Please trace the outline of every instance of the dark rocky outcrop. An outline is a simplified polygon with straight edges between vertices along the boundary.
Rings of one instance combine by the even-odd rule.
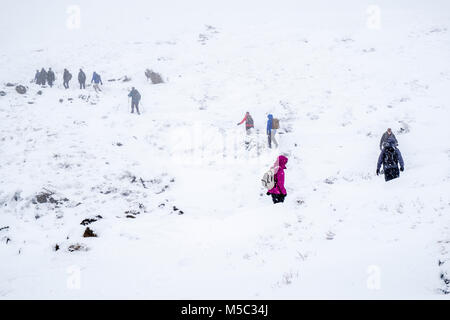
[[[22,85],[17,85],[15,89],[17,93],[21,94],[25,94],[27,91],[26,87]]]

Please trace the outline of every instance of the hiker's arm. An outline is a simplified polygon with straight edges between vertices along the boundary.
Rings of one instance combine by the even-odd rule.
[[[404,168],[404,163],[401,153],[399,149],[396,149],[397,154],[398,158],[401,168]]]
[[[378,159],[377,166],[377,170],[379,170],[383,161],[383,158],[384,152],[381,152],[381,153]]]
[[[279,190],[281,194],[285,195],[287,194],[286,190],[284,186],[284,182],[285,178],[284,175],[284,171],[280,170],[280,172],[277,177],[277,185]]]
[[[237,124],[240,125],[246,121],[247,117],[246,115],[242,121]]]

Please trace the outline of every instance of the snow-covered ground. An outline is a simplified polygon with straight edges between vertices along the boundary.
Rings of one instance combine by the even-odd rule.
[[[196,299],[401,298],[447,299],[450,291],[450,105],[450,3],[446,1],[313,1],[183,1],[76,1],[79,7],[67,10],[74,1],[47,1],[5,2],[0,13],[0,90],[7,94],[0,99],[0,298],[66,298],[192,298]],[[400,178],[388,183],[375,175],[379,139],[388,126],[396,133],[406,166]],[[288,156],[286,183],[288,194],[285,203],[274,206],[259,183],[262,176],[280,153]],[[81,66],[90,78],[94,70],[102,75],[104,92],[96,94],[91,86],[80,92],[75,78]],[[265,127],[268,112],[280,119],[279,150],[267,149]],[[37,68],[55,69],[58,82],[54,88],[41,88],[30,82]],[[133,85],[143,94],[141,117],[130,113],[127,95]],[[248,110],[253,116],[257,129],[249,139],[237,124]],[[144,71],[147,67],[161,73],[166,83],[153,85],[145,80]],[[67,67],[74,75],[69,91],[62,88],[62,70]],[[29,86],[27,94],[19,95],[7,82]],[[98,237],[82,237],[88,226]],[[70,17],[80,9],[80,25]]]

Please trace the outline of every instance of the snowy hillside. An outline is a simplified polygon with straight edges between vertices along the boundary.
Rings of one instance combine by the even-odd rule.
[[[33,298],[243,299],[358,298],[366,299],[401,298],[449,299],[450,294],[450,59],[450,3],[446,1],[377,1],[343,1],[339,3],[296,1],[180,1],[78,1],[79,8],[67,10],[73,1],[43,1],[3,4],[0,14],[0,92],[0,170],[0,299]],[[406,167],[400,178],[387,183],[375,174],[381,134],[390,126],[396,134]],[[259,181],[280,153],[288,157],[286,175],[287,201],[274,206]],[[103,75],[103,92],[96,94],[91,86],[79,91],[76,75],[82,67],[90,80],[94,70]],[[268,149],[265,128],[269,112],[280,119],[279,149]],[[56,85],[52,88],[31,83],[36,70],[45,67],[56,71]],[[133,85],[142,95],[142,115],[131,114],[127,94]],[[253,115],[256,131],[248,138],[243,127],[237,125],[247,110]],[[146,67],[161,73],[165,83],[154,85],[143,76]],[[63,89],[62,72],[65,67],[74,75],[68,90]],[[14,90],[19,83],[29,89],[23,96]],[[88,227],[98,237],[83,237]],[[70,16],[79,9],[80,24]]]

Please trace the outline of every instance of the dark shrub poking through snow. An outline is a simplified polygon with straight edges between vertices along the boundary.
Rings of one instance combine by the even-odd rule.
[[[84,226],[86,226],[103,218],[101,215],[98,215],[94,218],[88,218],[83,220],[80,224]]]
[[[77,244],[79,243],[71,245],[68,247],[68,251],[70,252],[79,251],[87,251],[89,250],[85,245],[81,244]]]

